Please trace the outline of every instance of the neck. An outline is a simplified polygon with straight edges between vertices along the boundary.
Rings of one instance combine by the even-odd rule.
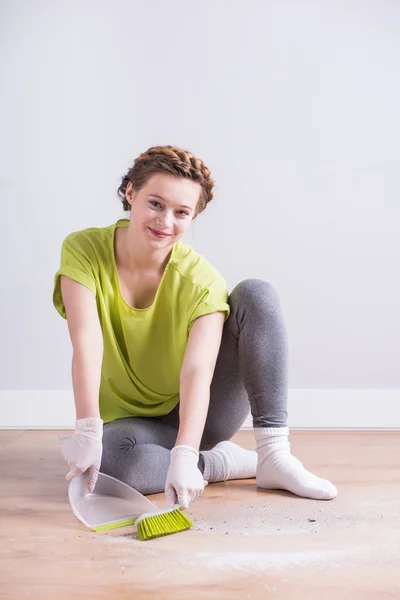
[[[131,271],[136,271],[140,270],[147,271],[156,271],[163,272],[169,260],[172,249],[171,247],[156,249],[150,247],[146,247],[141,241],[139,237],[133,231],[131,221],[128,227],[120,228],[122,234],[120,238],[120,258],[122,263]]]

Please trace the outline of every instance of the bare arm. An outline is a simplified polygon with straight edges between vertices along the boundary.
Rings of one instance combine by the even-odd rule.
[[[99,405],[99,394],[101,375],[101,368],[103,356],[103,337],[98,315],[95,297],[89,289],[66,276],[61,276],[61,290],[66,311],[68,327],[73,348],[72,369],[72,377],[76,411],[76,419],[91,418],[100,418]]]
[[[203,432],[209,404],[211,383],[220,346],[225,316],[225,312],[218,312],[199,317],[194,323],[191,329],[180,376],[180,425],[176,445],[188,445],[198,450]]]

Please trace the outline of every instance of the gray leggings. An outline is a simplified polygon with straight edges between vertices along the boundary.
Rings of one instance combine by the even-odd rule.
[[[230,439],[240,428],[251,410],[254,427],[285,427],[287,417],[287,346],[285,329],[276,292],[269,283],[256,279],[248,279],[238,284],[229,296],[231,313],[224,326],[222,339],[210,390],[210,404],[199,450],[209,450],[221,441]],[[179,405],[166,416],[149,418],[135,417],[124,418],[104,425],[101,471],[123,481],[143,494],[163,492],[170,459],[170,450],[174,446],[179,426]],[[204,462],[200,453],[199,467],[203,472]]]

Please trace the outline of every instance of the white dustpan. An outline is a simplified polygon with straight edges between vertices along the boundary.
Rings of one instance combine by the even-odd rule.
[[[96,531],[103,531],[114,528],[134,524],[138,517],[149,512],[159,511],[158,507],[148,499],[137,491],[126,484],[106,474],[100,472],[94,490],[91,494],[88,489],[88,475],[84,474],[74,478],[70,483],[68,494],[73,513],[85,526]]]

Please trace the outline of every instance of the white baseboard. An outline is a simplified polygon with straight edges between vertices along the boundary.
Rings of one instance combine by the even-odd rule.
[[[288,395],[288,424],[293,429],[400,429],[400,389],[290,389]],[[0,429],[69,429],[73,427],[75,416],[72,390],[0,390]],[[250,416],[243,425],[243,429],[252,428]]]

